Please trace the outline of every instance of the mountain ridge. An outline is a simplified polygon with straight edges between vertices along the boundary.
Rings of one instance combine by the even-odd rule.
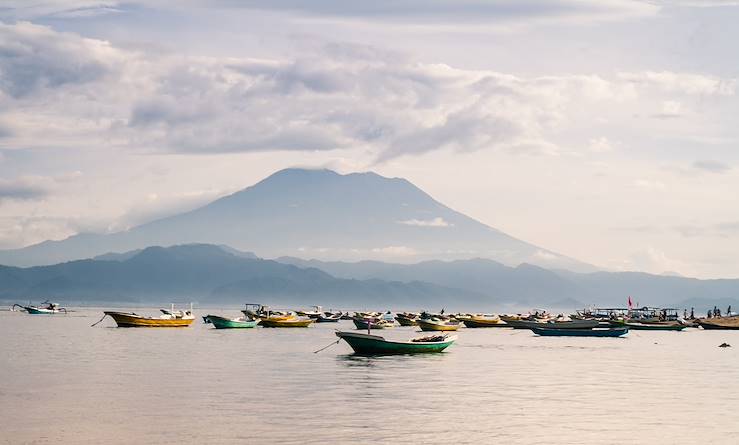
[[[342,174],[329,170],[291,169],[281,170],[250,186],[190,211],[152,221],[122,232],[107,234],[82,233],[60,241],[47,241],[21,249],[0,251],[0,264],[23,266],[51,264],[116,252],[125,252],[153,245],[169,246],[190,243],[209,243],[256,251],[261,257],[276,257],[286,255],[321,256],[325,259],[364,259],[416,261],[427,259],[458,259],[481,256],[513,265],[525,262],[574,270],[596,270],[592,266],[514,238],[444,205],[405,179],[384,177],[373,172]]]

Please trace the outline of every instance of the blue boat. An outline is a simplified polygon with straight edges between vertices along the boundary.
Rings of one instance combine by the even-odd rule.
[[[629,333],[629,327],[609,328],[579,329],[554,329],[543,327],[529,327],[536,334],[540,336],[567,336],[590,337],[621,337]]]

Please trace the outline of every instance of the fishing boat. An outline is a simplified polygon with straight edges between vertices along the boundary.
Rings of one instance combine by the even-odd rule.
[[[342,316],[341,312],[337,313],[324,312],[324,313],[320,315],[316,318],[316,322],[320,323],[331,322],[337,322],[341,320]]]
[[[286,319],[280,316],[276,317],[262,318],[260,322],[261,325],[266,328],[304,328],[310,326],[315,320],[309,318],[305,319],[294,317]]]
[[[287,320],[296,319],[297,317],[295,313],[287,311],[272,310],[269,306],[258,304],[246,304],[245,310],[240,311],[248,318],[264,320],[268,318],[272,320]]]
[[[305,317],[308,317],[312,319],[316,319],[323,315],[324,315],[324,313],[321,306],[312,306],[313,310],[303,311],[296,311],[297,315]]]
[[[260,321],[245,317],[228,318],[210,314],[203,317],[209,323],[213,324],[216,329],[248,328],[255,328]]]
[[[417,326],[418,314],[408,313],[399,313],[395,315],[395,320],[402,326]]]
[[[471,328],[477,328],[498,327],[508,328],[512,327],[498,317],[493,318],[485,317],[472,316],[467,318],[462,321],[466,327]]]
[[[517,323],[521,326],[526,328],[539,327],[550,329],[592,329],[600,326],[599,320],[581,320],[555,321],[551,320],[547,322],[541,322],[521,320]]]
[[[158,317],[145,317],[132,312],[104,311],[104,316],[111,316],[115,321],[119,327],[187,327],[194,321],[194,317],[192,313],[192,304],[190,310],[183,311],[181,310],[175,311],[173,306],[171,310],[163,309],[159,309],[163,314]]]
[[[353,350],[358,354],[403,354],[432,353],[441,352],[452,344],[457,338],[456,336],[438,335],[415,338],[408,341],[390,341],[381,336],[354,332],[347,332],[337,331],[336,336],[346,341]]]
[[[611,328],[576,329],[554,329],[546,327],[531,327],[530,329],[536,334],[540,336],[567,336],[590,337],[621,337],[629,333],[629,327]]]
[[[390,321],[379,318],[369,317],[366,318],[362,317],[353,317],[352,320],[355,325],[357,329],[383,329],[390,328],[394,327],[394,323]]]
[[[613,326],[619,327],[624,326],[630,329],[635,330],[669,331],[681,331],[688,327],[688,325],[678,322],[637,322],[618,320],[613,320],[609,323]]]
[[[28,305],[28,306],[17,304],[13,304],[15,305],[10,309],[14,311],[16,306],[21,308],[29,314],[34,315],[48,315],[62,313],[67,313],[67,309],[60,306],[56,303],[46,301],[41,304],[46,306],[40,306]]]
[[[457,321],[447,320],[434,317],[435,318],[420,318],[417,322],[422,331],[456,331],[459,327],[460,323]]]
[[[696,321],[703,329],[714,330],[722,329],[723,330],[739,330],[739,316],[731,316],[729,317],[718,317],[697,319]]]

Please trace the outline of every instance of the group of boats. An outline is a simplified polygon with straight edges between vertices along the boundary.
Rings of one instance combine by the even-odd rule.
[[[594,308],[579,310],[569,315],[554,315],[542,310],[535,310],[525,314],[502,315],[461,313],[453,314],[422,312],[418,313],[402,312],[394,314],[390,312],[357,312],[325,311],[318,305],[309,310],[274,310],[262,304],[247,304],[238,317],[209,314],[202,317],[204,323],[211,324],[217,329],[270,328],[307,328],[314,323],[335,322],[351,319],[357,330],[366,330],[368,333],[336,330],[336,336],[345,341],[356,353],[375,353],[379,354],[441,352],[456,341],[457,337],[448,333],[461,328],[497,328],[528,329],[538,336],[601,337],[623,337],[631,330],[680,331],[690,328],[717,329],[739,329],[739,315],[727,311],[728,315],[705,318],[680,318],[677,309],[647,307],[636,309],[612,308]],[[119,327],[188,327],[195,321],[191,304],[188,310],[161,309],[159,316],[144,316],[132,312],[104,311],[103,319],[109,315]],[[388,329],[398,325],[418,327],[422,331],[431,333],[405,341],[389,340],[372,333],[372,329]],[[37,315],[66,313],[68,309],[47,301],[39,305],[13,305],[12,310],[17,308],[30,314]]]

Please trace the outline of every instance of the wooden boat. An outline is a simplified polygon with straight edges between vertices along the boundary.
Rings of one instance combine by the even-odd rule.
[[[553,329],[545,327],[531,327],[530,329],[536,334],[540,336],[567,336],[590,337],[621,337],[629,333],[629,327],[615,328],[605,328],[583,329]]]
[[[333,314],[328,312],[326,312],[316,317],[316,322],[320,323],[329,322],[336,322],[340,321],[342,317],[342,313],[337,313]]]
[[[260,320],[254,320],[246,317],[228,318],[210,314],[203,317],[213,324],[216,329],[246,328],[252,328],[256,327]]]
[[[498,318],[494,318],[478,317],[472,316],[463,320],[464,325],[469,328],[476,328],[499,327],[508,328],[512,327],[505,322]]]
[[[541,327],[551,329],[592,329],[597,327],[600,325],[598,320],[582,320],[560,321],[539,322],[522,320],[517,323],[521,326],[528,328],[537,327]]]
[[[377,318],[369,318],[355,317],[351,319],[355,325],[357,329],[383,329],[395,327],[393,322]]]
[[[194,321],[194,317],[191,311],[171,311],[164,309],[160,309],[163,314],[159,317],[146,317],[133,313],[114,311],[105,311],[104,314],[113,318],[119,327],[187,327]]]
[[[294,317],[289,319],[285,319],[282,317],[272,317],[261,319],[260,323],[263,327],[268,328],[304,328],[310,326],[315,320],[310,318],[306,319],[302,319]]]
[[[456,331],[459,327],[460,323],[457,321],[445,320],[434,318],[428,319],[419,319],[417,322],[422,331]]]
[[[260,304],[246,304],[245,309],[241,311],[246,317],[254,319],[267,319],[265,318],[288,320],[297,318],[295,314],[288,311],[277,311],[273,310],[268,306]]]
[[[321,306],[312,306],[313,310],[303,311],[296,311],[296,312],[299,316],[308,317],[312,319],[317,319],[321,316],[325,314],[324,313]]]
[[[681,331],[688,327],[688,326],[679,322],[637,322],[617,320],[612,320],[610,324],[617,327],[624,326],[634,330],[643,330],[666,331]]]
[[[417,338],[409,341],[390,341],[381,336],[354,332],[348,332],[336,331],[337,337],[346,341],[357,354],[403,354],[434,353],[441,352],[452,344],[458,338],[455,336],[441,335]]]
[[[696,321],[703,329],[714,330],[720,329],[725,330],[739,330],[739,316],[731,316],[729,317],[718,317],[697,319]]]
[[[401,326],[416,326],[419,324],[417,323],[418,315],[416,314],[404,313],[396,314],[395,319]]]
[[[29,314],[34,315],[49,315],[61,313],[67,314],[67,309],[59,306],[57,303],[52,303],[47,301],[41,304],[47,305],[45,307],[39,306],[29,305],[27,306],[18,304],[14,304],[11,310],[15,310],[16,306],[21,308]]]

